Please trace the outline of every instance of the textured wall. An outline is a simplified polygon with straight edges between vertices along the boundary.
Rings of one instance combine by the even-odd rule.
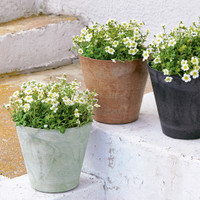
[[[43,0],[43,6],[45,11],[52,13],[57,13],[81,15],[87,18],[92,21],[96,21],[104,23],[109,19],[107,18],[113,18],[121,21],[125,21],[134,18],[146,22],[147,28],[151,29],[151,33],[156,33],[161,30],[161,24],[166,24],[169,28],[175,26],[181,20],[186,24],[190,24],[194,21],[198,20],[198,16],[200,16],[200,0],[174,0],[176,1],[168,0],[125,0],[86,0]]]
[[[19,18],[23,16],[29,16],[35,13],[39,10],[39,0],[0,0],[0,22],[4,22],[9,21],[14,19]]]

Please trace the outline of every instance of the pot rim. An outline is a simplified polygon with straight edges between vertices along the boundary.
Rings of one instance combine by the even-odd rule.
[[[16,129],[17,127],[26,129],[41,130],[47,132],[59,132],[59,134],[63,135],[64,134],[69,130],[74,130],[82,128],[86,127],[84,126],[92,125],[93,121],[91,122],[89,122],[79,127],[66,128],[65,132],[63,133],[62,134],[59,130],[53,129],[48,129],[36,128],[25,126],[20,125],[18,126],[15,125]]]
[[[143,62],[147,62],[146,61],[142,61],[142,58],[136,59],[132,61],[127,61],[127,60],[122,62],[120,61],[113,62],[112,60],[106,60],[96,59],[88,57],[83,56],[80,54],[77,55],[80,57],[87,58],[87,59],[96,61],[101,62],[106,62],[115,63],[113,64],[118,63],[125,63],[125,62],[129,63],[137,61],[141,61],[140,60]]]
[[[169,76],[172,77],[176,77],[181,79],[181,78],[178,74],[170,75],[163,75],[165,74],[161,71],[155,69],[150,66],[150,64],[148,64],[148,68],[152,70],[153,71],[160,73],[163,77]]]

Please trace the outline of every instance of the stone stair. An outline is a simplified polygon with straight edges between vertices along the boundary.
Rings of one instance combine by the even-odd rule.
[[[85,200],[83,199],[92,200],[200,200],[199,182],[200,178],[199,170],[200,166],[200,153],[199,140],[181,140],[169,138],[162,133],[156,107],[153,93],[149,93],[144,96],[140,117],[136,122],[120,125],[110,125],[94,122],[89,140],[81,176],[79,187],[67,193],[53,194],[47,194],[35,191],[30,186],[27,175],[9,180],[3,180],[5,177],[0,177],[0,200],[31,200],[46,200],[44,199],[52,200]]]
[[[81,176],[79,186],[75,189],[71,191],[62,193],[45,193],[39,192],[31,188],[28,177],[28,175],[24,175],[13,179],[3,180],[2,181],[0,177],[0,199],[3,200],[103,200],[105,199],[104,182],[100,179],[97,178],[93,176],[82,173]]]
[[[42,67],[45,68],[51,68],[73,63],[71,62],[77,57],[72,50],[72,37],[80,32],[83,27],[82,23],[75,17],[67,16],[40,15],[26,18],[22,18],[8,22],[4,23],[0,23],[0,73],[7,73],[17,71],[37,70]]]

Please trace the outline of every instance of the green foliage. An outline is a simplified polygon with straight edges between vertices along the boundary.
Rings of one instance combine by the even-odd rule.
[[[164,32],[157,34],[151,44],[149,44],[148,49],[150,56],[151,67],[159,71],[163,71],[165,75],[169,76],[172,75],[179,75],[183,81],[187,82],[191,81],[191,78],[198,78],[200,69],[199,65],[200,55],[200,20],[198,24],[194,23],[189,27],[184,26],[181,21],[178,27],[171,30],[169,34],[166,33],[165,25],[163,28]],[[173,77],[171,77],[171,81],[166,77],[166,82],[171,82]]]
[[[49,84],[45,84],[40,82],[32,81],[27,82],[22,85],[20,91],[16,91],[10,98],[10,103],[4,106],[10,113],[17,126],[19,125],[36,128],[47,129],[53,129],[60,130],[61,133],[64,133],[66,128],[81,126],[87,123],[92,121],[93,109],[93,104],[95,107],[99,107],[95,98],[97,94],[88,90],[82,91],[79,90],[80,84],[75,80],[71,82],[67,82],[66,78],[58,78],[57,81],[50,82]]]
[[[114,20],[109,20],[104,26],[96,22],[93,26],[82,29],[81,34],[73,38],[74,45],[74,49],[78,49],[78,53],[86,57],[103,60],[113,60],[113,62],[118,61],[116,60],[123,61],[131,61],[137,59],[142,58],[143,51],[145,50],[144,43],[149,32],[143,35],[141,30],[141,26],[143,26],[143,23],[137,23],[136,20],[131,20],[130,23],[119,23]]]

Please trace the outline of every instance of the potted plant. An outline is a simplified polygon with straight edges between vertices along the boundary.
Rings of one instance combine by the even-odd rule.
[[[179,27],[172,29],[167,35],[165,26],[163,24],[163,33],[157,34],[152,42],[149,46],[150,59],[149,70],[153,87],[159,115],[163,132],[170,137],[182,139],[191,139],[200,138],[200,81],[199,77],[200,45],[200,25],[195,23],[189,27],[184,26],[182,22],[180,22]]]
[[[143,34],[141,29],[143,23],[137,23],[136,20],[132,20],[128,23],[119,23],[114,20],[109,20],[104,26],[96,22],[90,27],[86,27],[82,30],[80,35],[74,37],[73,40],[75,47],[78,51],[84,77],[86,87],[92,90],[95,88],[98,94],[98,98],[101,108],[93,110],[95,114],[94,119],[99,122],[115,124],[126,123],[134,121],[138,119],[139,112],[147,78],[148,73],[146,60],[145,62],[141,59],[148,56],[144,43],[149,32]]]
[[[56,81],[52,81],[47,84],[34,81],[30,81],[22,84],[20,91],[16,91],[10,98],[9,104],[3,106],[10,112],[13,120],[16,124],[17,131],[26,167],[32,187],[43,192],[62,192],[70,190],[74,188],[78,185],[82,165],[92,122],[93,105],[98,107],[97,100],[95,99],[96,93],[88,90],[82,91],[79,90],[80,83],[75,80],[69,83],[64,77]]]

